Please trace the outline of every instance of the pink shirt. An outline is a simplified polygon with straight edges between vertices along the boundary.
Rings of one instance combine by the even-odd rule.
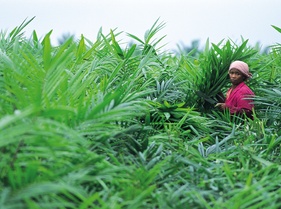
[[[242,82],[232,90],[232,88],[231,88],[227,91],[225,104],[227,108],[229,108],[231,114],[240,113],[244,113],[244,112],[248,115],[247,113],[252,113],[252,110],[254,107],[253,101],[249,99],[246,99],[254,96],[254,94],[250,88],[243,82]]]

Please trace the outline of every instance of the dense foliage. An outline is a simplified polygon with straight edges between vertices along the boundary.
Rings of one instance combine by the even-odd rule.
[[[39,209],[71,208],[75,209],[98,208],[126,208],[130,209],[141,208],[234,208],[281,208],[281,167],[280,163],[281,119],[281,45],[270,46],[270,53],[261,53],[260,48],[248,46],[248,40],[242,40],[240,45],[229,40],[224,40],[217,44],[207,42],[204,51],[195,49],[187,53],[183,51],[173,54],[163,50],[161,43],[165,37],[156,38],[156,34],[166,25],[157,20],[145,34],[143,39],[128,33],[135,43],[123,46],[118,39],[119,33],[113,30],[107,35],[99,31],[95,43],[82,36],[78,41],[71,37],[57,47],[51,44],[51,30],[41,41],[34,30],[31,39],[25,38],[23,30],[32,19],[23,23],[10,32],[0,32],[0,149],[1,153],[0,170],[0,209]],[[248,84],[256,94],[254,120],[231,118],[227,112],[221,112],[214,107],[220,93],[224,93],[229,85],[227,70],[230,63],[237,59],[245,61],[249,64],[253,77]],[[274,32],[281,32],[280,28],[273,26]]]

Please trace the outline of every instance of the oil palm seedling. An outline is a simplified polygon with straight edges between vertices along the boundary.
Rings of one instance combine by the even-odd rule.
[[[213,42],[210,48],[208,41],[206,44],[205,51],[202,52],[199,57],[194,57],[188,54],[186,55],[182,55],[179,60],[178,65],[179,70],[178,71],[179,75],[177,79],[182,83],[182,89],[186,94],[186,100],[190,105],[194,105],[202,111],[208,112],[214,109],[214,104],[217,103],[228,85],[228,68],[231,62],[238,59],[244,60],[247,59],[252,58],[252,56],[256,54],[256,50],[252,49],[247,46],[247,40],[243,42],[240,46],[228,40],[224,45],[223,41],[216,45]]]

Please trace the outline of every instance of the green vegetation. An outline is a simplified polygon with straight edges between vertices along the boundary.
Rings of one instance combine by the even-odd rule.
[[[280,163],[281,117],[281,45],[277,44],[270,47],[270,53],[261,53],[258,48],[249,46],[246,39],[239,45],[227,39],[217,44],[207,42],[203,52],[195,49],[187,53],[181,52],[176,55],[161,50],[164,37],[157,38],[156,34],[166,25],[156,21],[143,38],[127,34],[137,42],[123,46],[118,39],[119,32],[112,30],[105,36],[100,30],[94,43],[82,36],[77,41],[70,37],[58,46],[51,45],[51,31],[40,41],[35,31],[30,39],[25,37],[23,31],[32,18],[10,32],[0,32],[0,149],[1,153],[0,168],[0,209],[84,209],[93,208],[98,209],[175,208],[260,209],[281,209],[281,167]],[[254,76],[249,85],[257,95],[255,99],[256,106],[254,120],[231,119],[229,114],[220,112],[214,107],[220,92],[224,93],[229,84],[227,77],[227,69],[230,63],[236,59],[247,61]],[[280,28],[273,26],[273,32],[281,32]]]

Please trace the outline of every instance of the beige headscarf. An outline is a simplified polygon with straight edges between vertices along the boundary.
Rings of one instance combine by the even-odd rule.
[[[252,77],[252,75],[249,71],[249,69],[248,64],[242,61],[237,60],[237,61],[232,62],[229,68],[229,72],[232,68],[233,70],[234,68],[238,70],[244,75],[248,78],[247,79]]]

